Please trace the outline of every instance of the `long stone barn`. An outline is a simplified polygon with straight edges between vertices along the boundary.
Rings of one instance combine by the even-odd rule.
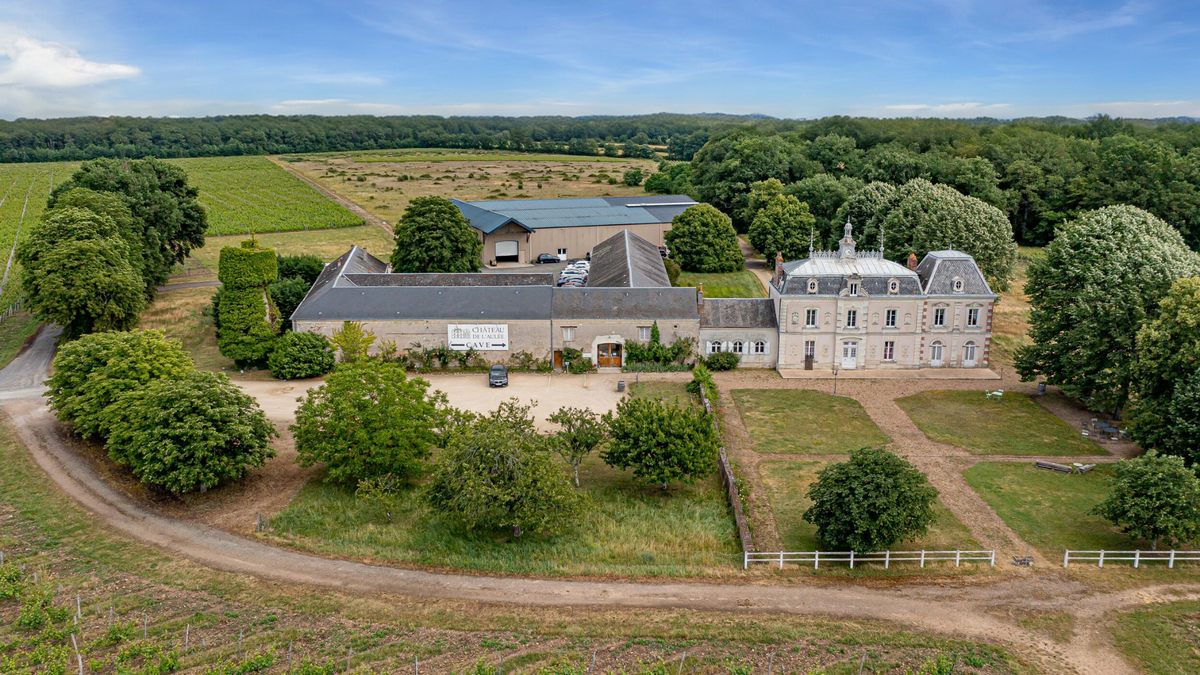
[[[726,350],[740,353],[743,367],[775,368],[778,333],[774,302],[769,299],[705,299],[701,289],[671,286],[657,245],[625,229],[592,247],[592,264],[586,288],[556,287],[552,274],[531,273],[392,274],[388,264],[355,247],[327,265],[291,318],[294,330],[315,332],[330,336],[347,321],[357,321],[375,333],[378,343],[391,340],[403,352],[417,345],[424,347],[446,346],[458,350],[475,349],[490,362],[502,363],[521,351],[538,358],[552,357],[559,366],[565,348],[576,349],[601,368],[623,366],[626,358],[626,343],[648,343],[656,321],[664,344],[688,337],[699,345],[720,342]]]

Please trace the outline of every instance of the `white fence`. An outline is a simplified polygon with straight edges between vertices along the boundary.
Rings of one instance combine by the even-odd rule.
[[[852,570],[856,564],[867,563],[883,563],[885,570],[894,562],[917,562],[923,568],[927,563],[940,562],[954,562],[956,567],[965,562],[985,562],[994,567],[995,550],[981,551],[953,550],[949,551],[923,551],[841,552],[823,552],[819,551],[799,552],[744,552],[744,570],[752,563],[763,563],[778,564],[781,570],[785,563],[812,564],[814,569],[818,569],[821,563],[848,563]]]
[[[1141,563],[1166,563],[1169,568],[1173,568],[1176,562],[1200,561],[1200,551],[1191,550],[1185,551],[1170,550],[1166,551],[1111,551],[1101,550],[1097,551],[1065,550],[1063,561],[1064,569],[1068,566],[1070,562],[1097,562],[1099,567],[1103,567],[1106,562],[1124,562],[1133,561],[1133,568],[1138,568]]]

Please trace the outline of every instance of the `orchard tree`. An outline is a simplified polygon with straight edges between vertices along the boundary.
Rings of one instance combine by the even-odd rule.
[[[923,536],[935,519],[933,507],[939,492],[929,484],[927,477],[906,460],[882,448],[864,448],[850,452],[850,460],[826,466],[809,489],[808,496],[813,503],[803,516],[805,521],[817,526],[817,537],[826,550],[849,550],[867,552],[886,549],[896,542]]]
[[[283,380],[304,379],[318,377],[334,370],[336,359],[328,339],[321,334],[310,332],[288,332],[278,341],[274,350],[268,360],[268,364],[272,377]]]
[[[119,195],[133,215],[135,233],[141,239],[145,265],[141,273],[145,286],[151,290],[166,281],[175,265],[183,263],[191,250],[204,246],[207,223],[205,210],[198,202],[198,190],[188,184],[186,172],[180,166],[152,158],[138,160],[101,158],[84,162],[67,181],[54,188],[47,206],[54,208],[63,195],[78,187]]]
[[[471,227],[468,220],[451,201],[440,197],[418,197],[411,200],[395,230],[396,247],[390,260],[395,273],[466,273],[479,271],[483,246],[478,232]]]
[[[606,413],[603,418],[611,440],[600,456],[608,465],[622,469],[632,469],[635,479],[645,484],[660,484],[665,491],[670,482],[678,480],[689,484],[715,471],[719,446],[719,441],[710,416],[697,406],[668,404],[650,398],[625,398],[617,405],[616,414]]]
[[[420,378],[408,378],[401,364],[372,359],[340,364],[322,386],[309,390],[296,413],[296,422],[290,428],[294,435],[298,461],[303,467],[325,462],[329,480],[354,484],[364,479],[390,474],[400,480],[419,476],[422,462],[438,442],[438,432],[445,417],[446,397],[440,392],[430,392],[428,382]]]
[[[1026,382],[1040,376],[1073,397],[1093,400],[1096,406],[1119,412],[1129,401],[1138,354],[1137,337],[1139,330],[1158,313],[1159,303],[1178,278],[1200,274],[1200,258],[1188,249],[1178,231],[1151,214],[1132,206],[1114,206],[1087,212],[1062,227],[1042,258],[1030,265],[1025,290],[1030,297],[1030,343],[1017,351],[1016,368]]]
[[[709,273],[716,272],[733,272],[743,269],[744,259],[736,234],[729,218],[712,206],[705,204],[699,204],[690,207],[673,219],[671,229],[664,235],[671,252],[671,256],[677,260],[684,271]]]
[[[384,510],[388,522],[392,523],[394,507],[397,495],[404,486],[404,482],[389,473],[378,476],[364,479],[358,482],[355,495],[357,499],[373,504]]]
[[[110,456],[119,464],[129,466],[133,474],[142,482],[181,494],[239,479],[251,468],[259,467],[276,454],[269,443],[278,433],[252,397],[245,394],[224,375],[203,371],[193,371],[178,379],[158,379],[123,395],[113,406],[114,418],[107,444]]]
[[[601,418],[595,412],[585,408],[563,407],[548,417],[549,422],[559,425],[560,429],[552,438],[552,446],[573,469],[575,487],[579,488],[579,466],[606,438],[606,429]]]
[[[429,502],[435,510],[465,529],[485,529],[510,528],[515,539],[525,531],[542,532],[562,526],[577,518],[583,499],[573,491],[566,475],[547,452],[545,440],[535,430],[529,407],[512,399],[501,404],[497,410],[449,431],[445,447],[433,474],[428,493]]]
[[[61,325],[65,339],[70,340],[91,332],[127,330],[135,326],[146,303],[144,280],[131,263],[129,245],[112,218],[87,209],[72,207],[56,210],[34,228],[17,249],[17,260],[22,266],[21,285],[30,308],[39,319]]]
[[[166,338],[161,331],[132,331],[90,334],[60,346],[53,362],[52,374],[47,381],[49,404],[61,421],[72,424],[74,431],[83,437],[107,437],[112,424],[120,418],[120,413],[109,410],[121,396],[159,379],[178,379],[192,372],[194,365],[178,341]]]
[[[1118,461],[1111,482],[1112,492],[1092,511],[1116,525],[1133,538],[1150,541],[1152,550],[1156,550],[1161,539],[1172,545],[1194,543],[1200,531],[1200,480],[1192,469],[1188,468],[1181,457],[1161,455],[1151,452],[1141,457]]]

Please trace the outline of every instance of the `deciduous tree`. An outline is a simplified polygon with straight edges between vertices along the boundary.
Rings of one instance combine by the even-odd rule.
[[[573,469],[575,487],[579,488],[579,466],[606,439],[606,428],[601,417],[589,409],[584,408],[562,407],[547,418],[552,423],[557,424],[560,428],[552,439],[552,446]]]
[[[478,232],[470,227],[468,219],[449,200],[438,197],[418,197],[411,200],[395,230],[396,247],[391,258],[393,271],[399,273],[458,273],[477,272],[480,267],[483,246]]]
[[[177,494],[190,492],[240,478],[251,468],[262,466],[274,453],[269,440],[279,435],[252,397],[243,393],[222,374],[193,370],[179,379],[156,379],[123,395],[113,406],[114,420],[107,441],[110,456],[119,464],[127,465],[141,482],[158,486]]]
[[[817,536],[825,550],[850,550],[866,552],[883,550],[895,543],[924,535],[934,519],[933,505],[939,492],[929,484],[925,475],[905,460],[882,448],[864,448],[851,452],[849,461],[829,465],[822,470],[807,493],[813,504],[803,515],[804,520],[817,526]]]
[[[799,201],[795,196],[779,194],[773,197],[758,211],[749,228],[749,239],[752,246],[772,260],[777,253],[782,253],[785,260],[795,260],[806,256],[815,228],[815,219],[809,211],[807,204]]]
[[[1178,278],[1200,274],[1200,258],[1188,249],[1178,231],[1147,212],[1132,206],[1113,206],[1086,212],[1064,226],[1046,249],[1044,258],[1031,264],[1025,291],[1030,295],[1030,344],[1018,349],[1016,368],[1026,381],[1040,375],[1069,394],[1109,410],[1120,411],[1128,402],[1135,375],[1138,331],[1157,314],[1160,301]]]
[[[1155,551],[1161,539],[1172,545],[1194,542],[1200,531],[1200,480],[1193,471],[1187,467],[1181,457],[1161,455],[1151,452],[1141,457],[1119,461],[1116,465],[1109,495],[1095,508],[1094,513],[1107,519],[1135,539],[1148,540]]]
[[[719,442],[710,416],[696,406],[667,404],[649,398],[625,398],[617,405],[616,414],[606,413],[603,419],[608,429],[611,441],[600,457],[611,466],[623,469],[632,469],[635,479],[644,483],[661,485],[665,491],[672,480],[690,483],[715,472]]]
[[[524,531],[542,532],[567,525],[579,514],[583,499],[572,490],[568,478],[547,452],[546,441],[535,431],[529,407],[513,399],[501,404],[497,410],[449,432],[444,454],[439,459],[430,484],[428,499],[435,510],[466,529],[510,528],[515,539]]]
[[[688,208],[682,213],[673,218],[671,230],[664,235],[673,256],[685,272],[734,272],[743,268],[744,260],[735,232],[729,218],[712,206],[705,204],[699,204]]]

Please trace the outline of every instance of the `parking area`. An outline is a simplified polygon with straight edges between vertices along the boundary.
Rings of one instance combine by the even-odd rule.
[[[514,396],[524,402],[538,401],[534,411],[539,429],[548,431],[551,426],[545,419],[563,406],[589,408],[599,413],[613,410],[624,394],[616,392],[618,380],[634,381],[632,374],[613,373],[580,375],[524,373],[509,373],[509,387],[489,388],[487,372],[458,374],[423,374],[419,376],[430,382],[433,388],[445,392],[452,406],[481,413],[495,409],[504,400]],[[310,387],[321,386],[321,379],[288,382],[244,380],[235,382],[248,394],[254,396],[271,420],[281,423],[290,423],[298,406],[297,398],[303,396]]]

